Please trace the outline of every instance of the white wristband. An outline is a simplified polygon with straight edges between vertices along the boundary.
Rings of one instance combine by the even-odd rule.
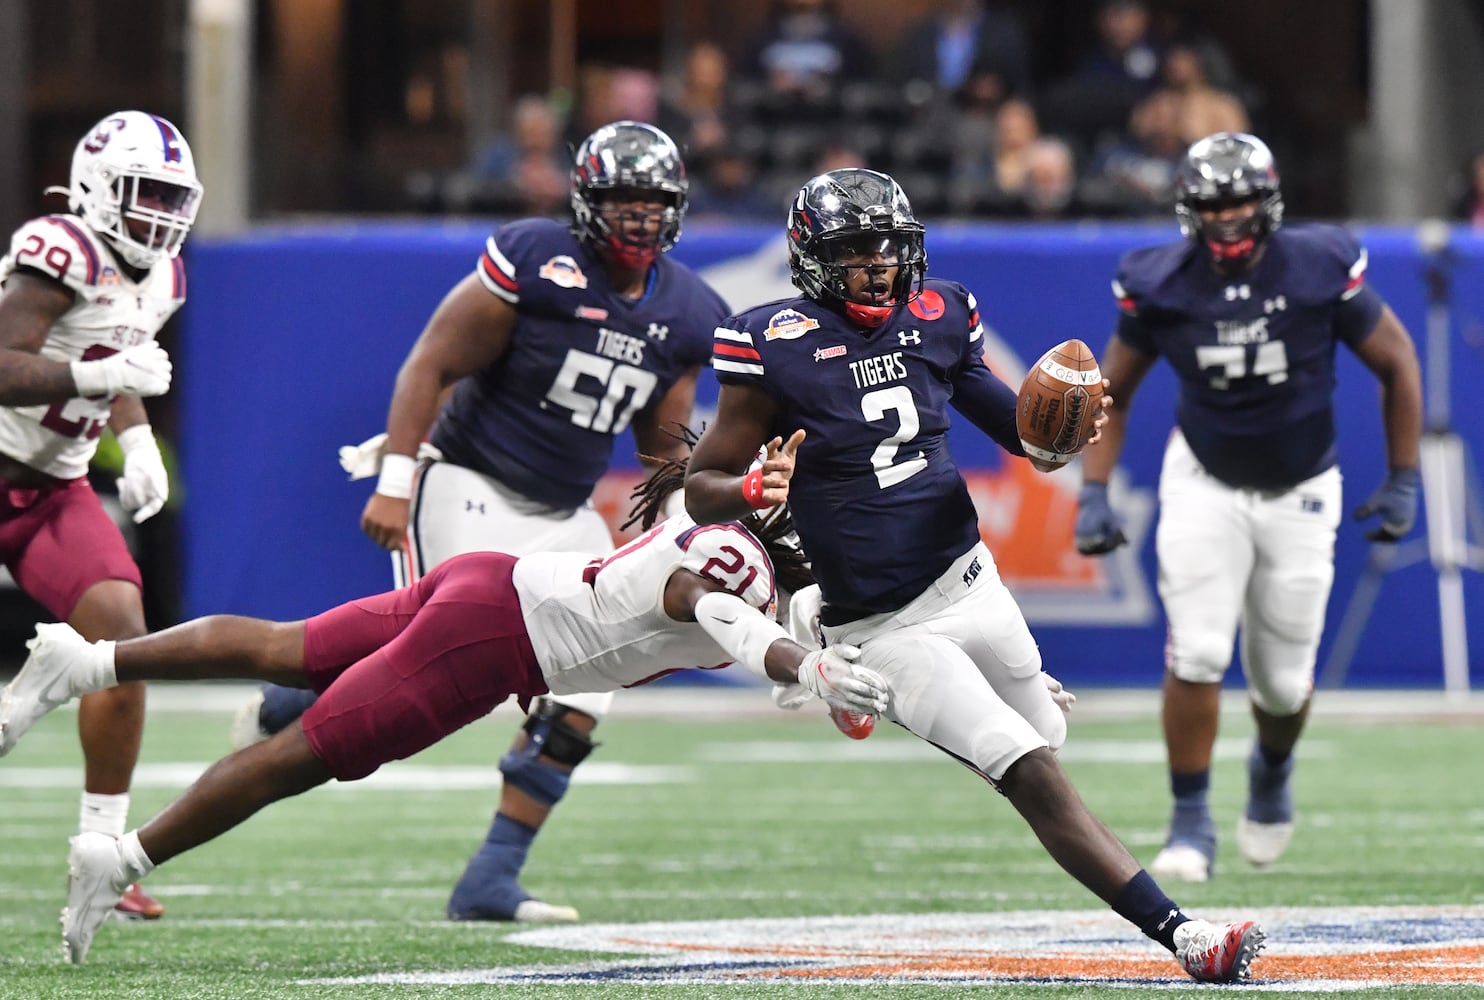
[[[106,370],[95,361],[73,361],[68,364],[76,389],[77,396],[82,398],[111,395]]]
[[[773,680],[766,672],[765,659],[767,650],[777,639],[788,639],[788,634],[776,623],[736,596],[722,592],[708,592],[696,602],[694,611],[698,623],[709,636],[739,664],[763,679]]]
[[[139,449],[157,447],[150,424],[144,423],[131,426],[118,433],[115,438],[121,450],[125,456]]]
[[[387,453],[382,457],[379,476],[375,492],[385,496],[401,499],[410,499],[413,478],[417,464],[417,460],[410,456],[396,453]]]

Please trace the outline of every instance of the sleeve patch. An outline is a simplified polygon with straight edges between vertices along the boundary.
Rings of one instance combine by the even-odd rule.
[[[1118,307],[1121,311],[1130,315],[1137,315],[1137,306],[1135,300],[1117,279],[1111,282],[1113,294]]]
[[[685,552],[682,567],[721,585],[727,592],[739,597],[760,610],[768,610],[775,600],[774,575],[770,558],[756,538],[736,524],[697,525],[677,536],[676,543]]]
[[[487,289],[497,296],[513,304],[519,302],[519,286],[515,276],[515,267],[499,249],[492,235],[487,239],[484,253],[480,257],[478,271],[481,280]]]
[[[761,356],[755,347],[750,333],[720,326],[714,332],[712,365],[716,370],[744,374],[764,375],[765,371]]]
[[[1357,259],[1349,269],[1346,283],[1340,297],[1342,301],[1349,300],[1359,293],[1365,282],[1365,278],[1368,265],[1368,253],[1365,249],[1361,248]]]
[[[52,278],[90,299],[104,276],[104,266],[94,239],[73,218],[56,215],[31,220],[16,231],[11,240],[9,260],[13,267],[25,267]]]

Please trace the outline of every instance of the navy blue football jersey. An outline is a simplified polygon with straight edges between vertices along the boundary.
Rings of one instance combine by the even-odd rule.
[[[930,278],[921,294],[875,330],[861,330],[833,311],[802,297],[769,303],[731,318],[715,331],[713,367],[721,384],[758,385],[777,403],[777,417],[771,432],[786,439],[797,428],[807,431],[790,488],[789,507],[831,617],[836,621],[897,609],[921,593],[980,538],[976,510],[946,444],[950,401],[956,390],[975,393],[979,378],[992,379],[982,360],[983,332],[974,298],[957,283]]]
[[[558,221],[530,218],[499,227],[488,239],[476,271],[488,291],[513,305],[519,314],[507,352],[491,365],[459,381],[436,423],[431,438],[447,460],[488,475],[533,501],[559,508],[574,508],[585,502],[610,464],[614,437],[627,428],[635,414],[655,405],[683,374],[710,361],[711,331],[729,312],[721,297],[687,267],[662,255],[652,267],[646,292],[639,300],[629,300],[609,287],[601,260]]]
[[[1335,348],[1340,341],[1354,348],[1375,328],[1384,303],[1366,283],[1367,252],[1347,230],[1331,225],[1286,226],[1272,235],[1260,260],[1248,273],[1233,277],[1217,274],[1205,253],[1186,240],[1131,252],[1123,258],[1113,288],[1121,313],[1116,334],[1137,351],[1166,358],[1179,378],[1177,424],[1206,470],[1227,484],[1240,488],[1284,489],[1319,473],[1337,463],[1332,395],[1335,384]]]

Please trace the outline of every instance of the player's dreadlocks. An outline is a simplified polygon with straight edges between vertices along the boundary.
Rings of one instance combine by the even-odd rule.
[[[740,519],[740,523],[761,542],[774,567],[778,588],[792,593],[814,583],[807,557],[799,545],[787,507],[780,505],[768,511],[752,513]],[[660,463],[657,469],[630,493],[635,503],[621,530],[638,523],[643,531],[653,527],[661,515],[665,501],[683,485],[688,463],[688,456],[663,461],[647,456],[640,456],[646,460]],[[677,424],[675,430],[664,428],[665,432],[692,449],[699,439],[688,426]]]

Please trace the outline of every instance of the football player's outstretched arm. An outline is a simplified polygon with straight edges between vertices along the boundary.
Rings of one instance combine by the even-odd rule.
[[[40,357],[38,353],[50,329],[74,303],[74,294],[62,283],[21,271],[9,275],[0,302],[0,406],[23,406],[62,401],[78,395],[68,363]]]
[[[802,686],[831,705],[849,711],[875,715],[885,712],[890,690],[879,673],[854,663],[860,652],[855,646],[833,646],[822,649],[809,649],[794,641],[780,625],[741,599],[721,589],[720,585],[686,569],[673,571],[665,591],[665,612],[678,621],[696,621],[736,662],[763,679]]]
[[[387,420],[387,439],[377,488],[363,511],[362,528],[379,546],[391,550],[400,549],[406,534],[411,477],[418,447],[429,431],[446,392],[456,381],[496,361],[508,348],[517,318],[515,308],[486,290],[475,273],[464,278],[442,300],[398,372]]]

